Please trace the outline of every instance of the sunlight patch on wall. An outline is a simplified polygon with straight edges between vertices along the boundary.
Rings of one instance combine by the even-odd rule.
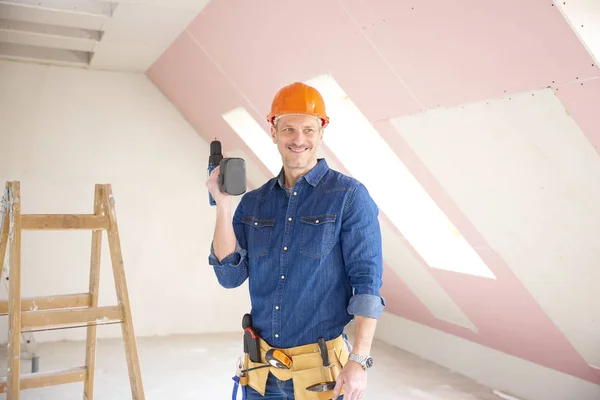
[[[364,183],[375,201],[430,267],[495,279],[492,272],[431,198],[335,80],[329,75],[322,75],[305,82],[319,90],[324,98],[331,122],[324,137],[325,144],[329,147],[352,176]]]
[[[248,112],[245,108],[239,107],[223,114],[223,118],[265,165],[274,176],[278,175],[281,169],[282,165],[281,157],[277,150],[276,146],[272,141],[270,136]]]
[[[411,249],[409,245],[394,231],[388,223],[381,223],[382,241],[384,260],[397,276],[411,289],[414,294],[431,313],[437,319],[463,327],[477,333],[478,329],[474,324],[434,277],[428,269],[423,268],[423,264]]]

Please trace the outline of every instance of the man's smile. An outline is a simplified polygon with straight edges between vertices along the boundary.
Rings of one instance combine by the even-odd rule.
[[[308,149],[306,147],[300,148],[292,148],[288,147],[289,150],[295,153],[301,153],[303,152]]]

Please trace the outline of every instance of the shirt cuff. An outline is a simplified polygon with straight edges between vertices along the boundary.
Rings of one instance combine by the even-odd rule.
[[[216,267],[223,267],[228,265],[233,267],[237,267],[243,259],[246,254],[246,249],[245,251],[236,240],[236,247],[235,251],[227,256],[220,262],[218,260],[214,252],[213,243],[211,243],[209,259],[209,265]]]
[[[355,294],[350,299],[347,310],[349,314],[356,316],[363,316],[378,319],[382,313],[386,305],[385,298],[376,295],[366,294]]]

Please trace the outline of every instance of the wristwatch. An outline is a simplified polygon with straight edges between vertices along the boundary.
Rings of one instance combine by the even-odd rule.
[[[349,360],[353,361],[359,364],[363,367],[364,371],[372,367],[373,365],[373,358],[370,356],[362,356],[354,353],[350,353],[349,356]]]

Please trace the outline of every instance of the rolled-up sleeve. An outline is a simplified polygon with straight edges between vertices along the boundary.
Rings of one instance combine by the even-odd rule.
[[[379,209],[363,184],[359,184],[350,195],[344,210],[341,232],[341,242],[345,266],[353,291],[353,295],[350,299],[347,310],[350,315],[379,318],[385,307],[385,299],[379,295],[382,284],[383,265],[381,232],[378,217]]]
[[[210,253],[208,258],[208,262],[213,268],[219,284],[225,288],[235,288],[241,285],[248,277],[247,251],[244,247],[245,243],[245,236],[243,224],[240,222],[242,213],[240,205],[237,209],[234,215],[233,222],[234,231],[236,236],[236,248],[232,253],[220,260],[216,257],[212,241],[210,248]]]

